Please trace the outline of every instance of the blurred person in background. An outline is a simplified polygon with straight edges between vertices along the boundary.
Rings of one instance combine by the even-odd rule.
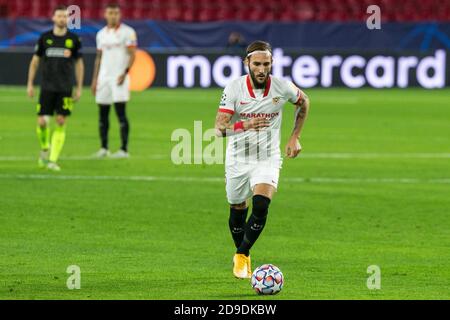
[[[234,31],[230,33],[227,44],[227,48],[228,50],[236,53],[241,55],[241,54],[245,53],[245,50],[247,46],[246,41],[243,35],[236,31]]]
[[[120,127],[121,145],[120,149],[110,157],[114,158],[128,158],[128,140],[130,127],[126,114],[126,103],[130,100],[129,85],[129,78],[128,73],[135,59],[135,55],[137,44],[137,37],[134,29],[120,21],[121,17],[120,8],[118,4],[108,4],[105,9],[104,17],[107,25],[100,30],[96,36],[97,55],[96,56],[91,87],[92,92],[99,107],[99,131],[101,143],[101,149],[93,156],[100,158],[110,156],[108,143],[109,115],[111,104],[113,104],[118,118]]]
[[[52,19],[54,24],[53,29],[42,34],[35,47],[35,51],[29,66],[27,86],[27,93],[30,98],[34,97],[34,81],[39,65],[42,69],[42,83],[37,108],[38,122],[36,130],[41,149],[38,161],[39,167],[59,172],[60,168],[57,162],[65,141],[66,132],[65,132],[67,118],[72,112],[74,101],[78,101],[81,95],[84,72],[84,66],[81,51],[81,42],[78,36],[67,29],[68,15],[66,7],[61,5],[55,8]],[[56,112],[56,126],[51,137],[49,123],[50,119]],[[76,91],[72,94],[74,76],[76,80]]]

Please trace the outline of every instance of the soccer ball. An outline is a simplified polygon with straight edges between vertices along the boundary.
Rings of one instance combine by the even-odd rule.
[[[272,295],[276,294],[280,292],[283,286],[284,282],[284,278],[282,273],[280,269],[274,265],[270,264],[264,264],[254,270],[251,279],[251,284],[253,288],[258,294],[263,295]]]

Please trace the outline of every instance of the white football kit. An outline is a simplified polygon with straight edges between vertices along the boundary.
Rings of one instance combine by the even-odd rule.
[[[226,190],[228,201],[231,205],[241,203],[252,196],[252,190],[256,184],[268,184],[277,187],[282,160],[280,149],[280,134],[282,118],[282,107],[286,102],[297,103],[301,98],[301,91],[294,86],[292,82],[271,76],[269,76],[265,89],[252,89],[250,75],[245,75],[229,83],[224,89],[220,104],[219,111],[232,114],[232,122],[247,120],[256,117],[266,117],[270,122],[270,126],[259,131],[249,130],[231,135],[228,139],[225,164]]]
[[[96,103],[101,104],[110,104],[116,102],[125,102],[129,100],[129,76],[127,75],[123,84],[117,85],[117,78],[124,73],[128,65],[129,59],[127,48],[137,46],[137,37],[134,29],[122,23],[115,28],[109,28],[106,26],[97,33],[96,38],[97,50],[102,51],[102,55],[98,77],[96,96]]]

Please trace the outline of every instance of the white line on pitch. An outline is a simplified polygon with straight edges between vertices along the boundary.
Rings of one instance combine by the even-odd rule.
[[[112,160],[114,159],[110,158],[99,159],[92,156],[65,156],[61,157],[60,156],[60,160],[65,161],[80,161],[89,160],[93,161],[100,160]],[[32,161],[37,160],[37,157],[23,156],[0,156],[0,161]],[[143,156],[132,156],[133,159],[147,159],[151,160],[166,159],[170,159],[170,156],[161,154],[153,154],[155,155]]]
[[[200,182],[224,182],[224,178],[214,177],[175,177],[153,176],[100,176],[78,175],[70,175],[48,174],[0,174],[0,179],[4,179],[45,180],[76,180],[99,181],[161,181]]]
[[[12,179],[35,180],[73,180],[96,181],[142,181],[147,182],[158,181],[181,182],[218,182],[223,183],[225,178],[219,177],[190,177],[150,176],[107,176],[71,175],[49,174],[0,174],[0,179]],[[450,184],[450,178],[434,178],[430,179],[410,178],[344,178],[322,177],[313,177],[309,178],[299,177],[286,177],[281,180],[285,182],[302,183],[320,183],[343,184],[376,184],[389,183],[412,184]]]
[[[301,158],[324,159],[373,159],[396,158],[415,159],[450,158],[450,153],[306,153],[306,152],[300,155]],[[158,160],[165,159],[170,160],[170,154],[152,154],[154,155],[142,156],[132,156],[131,159],[147,160]],[[0,161],[33,161],[37,159],[37,157],[25,156],[0,156]],[[61,160],[66,161],[103,160],[94,158],[91,156],[66,156],[61,158]]]
[[[301,155],[301,157],[310,158],[320,158],[349,159],[365,159],[388,158],[450,158],[450,153],[306,153]]]

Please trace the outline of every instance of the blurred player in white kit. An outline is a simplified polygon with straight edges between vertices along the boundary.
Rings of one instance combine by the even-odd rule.
[[[133,28],[120,22],[121,15],[120,8],[117,4],[108,4],[105,9],[105,17],[107,25],[98,32],[96,37],[97,51],[91,88],[99,108],[99,131],[101,143],[101,148],[94,156],[100,158],[110,156],[108,141],[109,117],[109,111],[113,103],[120,125],[121,147],[116,153],[111,155],[112,158],[129,158],[128,141],[130,126],[126,114],[126,103],[130,100],[129,85],[129,78],[128,73],[135,59],[135,53],[137,45],[137,38],[136,33]]]

